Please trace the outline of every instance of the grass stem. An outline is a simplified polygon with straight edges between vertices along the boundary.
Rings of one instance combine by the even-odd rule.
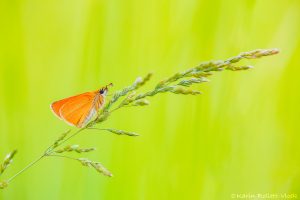
[[[9,183],[18,176],[23,173],[27,170],[33,166],[43,158],[47,155],[44,154],[43,155],[39,157],[35,160],[30,163],[24,168],[17,173],[7,180],[7,183]]]

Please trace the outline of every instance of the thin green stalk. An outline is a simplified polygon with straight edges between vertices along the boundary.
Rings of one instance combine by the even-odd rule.
[[[55,149],[63,144],[67,141],[79,134],[79,133],[87,128],[88,127],[84,127],[78,130],[74,133],[65,139],[61,141],[58,145],[54,146],[52,145],[48,148],[47,149],[45,152],[45,154],[50,155],[53,151]]]
[[[140,136],[136,133],[127,131],[117,129],[107,128],[102,128],[90,127],[92,128],[87,128],[90,129],[95,130],[106,131],[119,135],[135,136]]]
[[[65,139],[61,142],[55,147],[52,146],[54,145],[49,146],[45,151],[43,155],[39,157],[35,160],[33,161],[25,167],[10,178],[7,181],[7,183],[9,183],[18,176],[26,171],[33,166],[43,158],[47,156],[50,156],[54,149],[55,149],[60,146],[64,143],[78,134],[85,129],[87,128],[85,127],[83,128],[82,128],[77,131],[70,136]],[[61,155],[60,157],[62,157]]]
[[[38,158],[30,163],[24,168],[17,173],[7,180],[7,183],[9,183],[18,176],[33,166],[43,158],[47,155],[44,154]]]
[[[54,157],[58,157],[70,159],[78,161],[78,159],[73,157],[62,155],[52,154],[47,156]]]

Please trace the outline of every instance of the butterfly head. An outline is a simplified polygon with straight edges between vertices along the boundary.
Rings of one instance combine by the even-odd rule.
[[[107,92],[108,92],[108,88],[113,86],[113,84],[111,83],[107,85],[99,90],[99,93],[104,96],[106,96]]]

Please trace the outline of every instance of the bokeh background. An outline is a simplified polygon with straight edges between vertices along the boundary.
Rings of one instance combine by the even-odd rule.
[[[94,131],[86,131],[69,142],[87,147],[96,146],[99,151],[80,156],[99,161],[114,173],[114,178],[104,177],[74,161],[55,158],[45,159],[11,183],[7,190],[0,190],[0,199],[26,200],[55,199],[128,199],[200,199],[221,200],[232,199],[231,194],[285,194],[297,194],[300,199],[300,130],[299,126],[300,100],[299,58],[300,48],[300,1],[296,0],[218,0],[214,1],[194,0],[130,0],[126,1],[76,0],[0,0],[0,159],[16,147],[18,151],[13,164],[0,179],[8,178],[36,157],[61,133],[69,127],[56,118],[49,109],[49,104],[53,101],[79,93],[96,89],[110,82],[114,82],[114,91],[132,83],[136,78],[149,72],[155,73],[153,79],[145,89],[149,88],[164,77],[196,65],[201,61],[216,59],[225,59],[241,52],[259,48],[280,48],[280,55],[242,62],[256,67],[253,71],[237,72],[227,71],[215,74],[209,83],[197,87],[205,94],[198,96],[162,95],[149,99],[152,105],[142,108],[122,109],[114,114],[102,127],[110,127],[139,132],[141,137],[129,137]]]

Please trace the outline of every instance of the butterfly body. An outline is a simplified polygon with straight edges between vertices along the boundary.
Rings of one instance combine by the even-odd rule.
[[[107,86],[102,89],[90,92],[83,93],[78,95],[66,98],[52,103],[50,106],[55,115],[70,125],[80,128],[85,126],[99,110],[103,106],[105,102],[105,98],[107,91]]]

